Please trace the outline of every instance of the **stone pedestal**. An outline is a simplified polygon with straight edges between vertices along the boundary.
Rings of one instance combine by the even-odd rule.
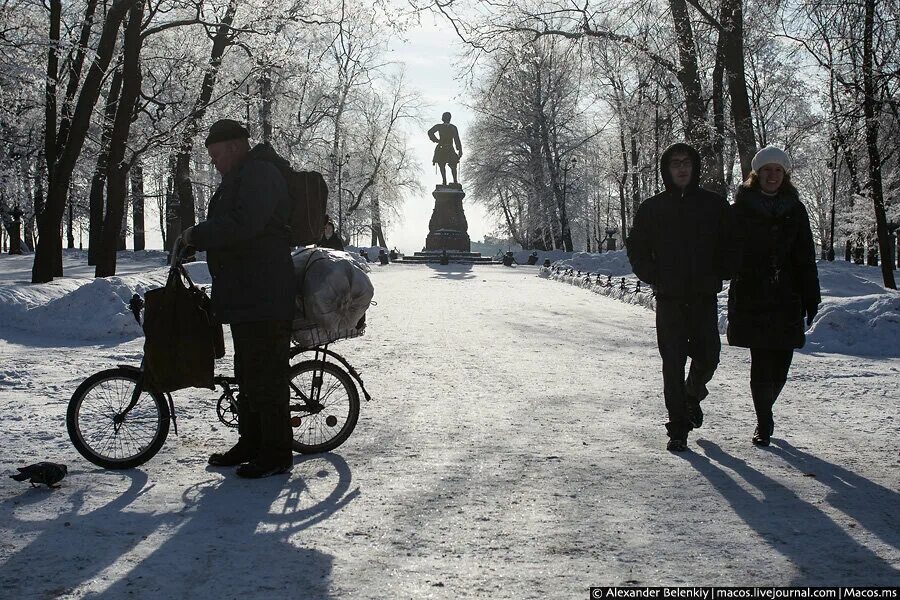
[[[425,250],[455,250],[463,252],[470,252],[471,244],[467,231],[468,227],[463,208],[462,201],[465,195],[460,184],[451,184],[449,185],[437,185],[432,195],[435,199],[435,207],[429,223],[429,233],[426,239]]]

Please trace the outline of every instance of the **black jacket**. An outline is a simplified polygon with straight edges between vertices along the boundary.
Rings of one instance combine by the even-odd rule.
[[[687,144],[675,144],[664,152],[660,161],[660,167],[666,190],[644,201],[637,210],[627,244],[627,254],[635,274],[643,281],[655,286],[658,298],[682,298],[714,295],[722,291],[722,279],[730,279],[738,261],[738,247],[734,238],[731,208],[723,196],[700,187],[698,183],[701,160],[697,151]],[[668,166],[671,155],[677,151],[687,152],[691,156],[694,167],[692,179],[683,191],[672,184]]]
[[[803,315],[805,308],[815,310],[821,300],[812,234],[807,211],[794,193],[783,193],[767,201],[761,192],[741,186],[738,190],[734,207],[738,232],[743,241],[742,258],[738,272],[732,281],[729,292],[727,337],[730,345],[754,348],[801,348],[805,342]]]
[[[270,147],[258,144],[243,163],[224,176],[209,204],[207,220],[196,225],[192,233],[192,244],[201,250],[206,250],[209,269],[212,279],[212,301],[215,312],[224,323],[235,323],[272,320],[289,320],[293,318],[295,289],[288,224],[290,211],[290,201],[286,183],[276,163],[280,160]]]
[[[330,238],[322,237],[316,246],[327,248],[343,251],[344,250],[344,246],[340,237],[336,231]]]

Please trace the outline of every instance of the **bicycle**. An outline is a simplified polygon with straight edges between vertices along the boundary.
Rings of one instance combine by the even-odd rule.
[[[171,425],[177,436],[177,418],[172,394],[143,389],[143,359],[141,366],[121,365],[92,374],[78,386],[68,404],[66,420],[69,436],[77,451],[95,465],[109,469],[127,469],[142,465],[156,455],[165,443]],[[300,343],[295,342],[290,353],[290,361],[312,351],[314,357],[291,364],[289,372],[291,424],[294,432],[293,449],[297,453],[310,454],[332,451],[346,441],[354,430],[359,416],[360,390],[367,401],[371,398],[359,373],[344,357],[327,347],[335,339],[314,327],[307,327]],[[238,424],[236,395],[240,389],[235,376],[215,375],[213,389],[222,388],[216,407],[217,418],[226,426],[236,428]],[[135,293],[128,306],[140,326],[143,299]],[[183,269],[184,251],[173,255],[171,269]],[[362,335],[363,329],[343,333],[337,340]]]

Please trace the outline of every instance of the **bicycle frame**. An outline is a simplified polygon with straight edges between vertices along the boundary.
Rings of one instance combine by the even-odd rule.
[[[324,365],[329,357],[341,364],[356,382],[368,402],[371,398],[358,371],[341,355],[328,348],[328,344],[311,348],[295,346],[290,349],[289,360],[305,352],[314,352],[314,362],[323,365],[314,371],[313,390],[314,397],[308,399],[304,392],[291,383],[291,388],[314,408],[320,406],[319,402],[324,374]],[[136,384],[130,401],[123,411],[114,417],[114,426],[118,431],[118,426],[124,421],[126,416],[136,405],[144,389],[143,385],[144,363],[143,358],[140,366],[117,365],[121,368],[135,372],[137,376]],[[218,402],[228,397],[230,402],[234,402],[234,386],[238,386],[238,379],[233,376],[216,375],[213,379],[214,389],[221,386],[223,393]],[[179,245],[180,237],[172,248],[170,269],[178,269],[186,255],[188,247]],[[143,327],[141,315],[145,302],[138,294],[134,294],[128,306],[139,326]],[[173,395],[169,392],[163,392],[168,403],[174,432],[177,436],[177,420]],[[220,414],[219,419],[224,421]]]

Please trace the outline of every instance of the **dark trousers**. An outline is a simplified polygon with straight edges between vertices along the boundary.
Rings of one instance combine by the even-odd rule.
[[[658,345],[663,364],[664,396],[669,418],[666,428],[670,437],[683,439],[692,428],[687,419],[687,402],[698,403],[708,395],[706,385],[711,379],[719,362],[721,346],[718,329],[717,299],[714,295],[694,298],[657,298],[656,319]],[[688,375],[685,380],[685,367],[688,356],[692,359]]]
[[[751,371],[750,386],[759,428],[770,436],[774,428],[772,408],[786,382],[787,375],[792,361],[793,349],[781,349],[751,348]]]
[[[292,442],[293,436],[290,420],[289,358],[291,327],[291,321],[259,321],[232,324],[231,328],[235,351],[235,373],[239,388],[238,404],[239,416],[239,429],[242,440],[256,450],[255,454],[263,461],[292,461]]]

